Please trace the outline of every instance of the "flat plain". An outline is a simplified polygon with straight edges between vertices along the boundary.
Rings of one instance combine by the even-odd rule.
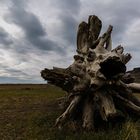
[[[84,132],[80,130],[78,131],[72,131],[70,128],[66,127],[60,130],[54,127],[55,119],[61,114],[62,110],[58,107],[58,103],[57,99],[67,94],[59,88],[51,85],[43,84],[1,84],[0,87],[0,139],[3,140],[78,140],[76,139],[83,140],[136,140],[140,140],[140,121],[136,121],[128,120],[122,125],[115,127],[110,126],[110,129],[106,130],[100,130],[97,132]],[[136,94],[138,97],[140,94]]]

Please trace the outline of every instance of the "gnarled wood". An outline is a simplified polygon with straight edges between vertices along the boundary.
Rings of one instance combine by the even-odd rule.
[[[113,98],[111,96],[108,92],[103,90],[99,90],[99,91],[95,93],[96,97],[98,97],[98,99],[97,103],[99,107],[99,111],[103,120],[108,121],[108,118],[116,115],[117,112],[113,102]]]
[[[63,122],[64,124],[66,120],[70,118],[74,111],[75,111],[76,107],[80,101],[81,97],[79,96],[74,96],[74,97],[70,104],[64,113],[58,118],[56,120],[55,126],[58,126],[60,129],[63,124]]]
[[[128,88],[129,88],[135,91],[136,92],[140,92],[140,84],[136,83],[129,83],[131,84],[127,84]]]
[[[117,94],[113,95],[117,98],[118,98],[119,102],[123,105],[124,105],[124,107],[128,108],[125,110],[130,109],[127,111],[131,111],[130,110],[134,113],[135,113],[140,116],[140,107],[136,105],[130,101],[125,98],[124,98],[121,96]]]
[[[89,16],[88,22],[89,23],[83,22],[79,25],[77,36],[77,51],[78,53],[87,54],[88,50],[89,50],[90,46],[94,46],[94,43],[93,43],[98,37],[99,36],[102,25],[101,21],[100,20],[97,16],[93,15],[94,16]]]
[[[94,106],[95,108],[95,103],[93,102],[94,101],[89,98],[88,97],[85,101],[83,111],[83,118],[82,116],[83,120],[83,125],[81,126],[87,130],[93,130],[94,128],[94,113],[95,109]]]
[[[131,55],[128,53],[124,54],[124,48],[120,45],[112,50],[112,45],[111,34],[114,27],[110,25],[107,30],[103,35],[99,36],[101,31],[102,23],[100,19],[97,16],[93,15],[89,16],[88,23],[83,22],[79,25],[77,35],[77,53],[74,57],[74,61],[69,67],[65,69],[61,68],[45,69],[41,71],[41,76],[50,83],[60,87],[68,92],[68,102],[67,108],[63,114],[56,120],[56,126],[60,127],[69,120],[73,120],[77,121],[76,118],[79,118],[79,122],[81,122],[83,128],[87,130],[94,130],[95,124],[98,118],[94,116],[99,116],[105,123],[111,120],[116,118],[114,117],[122,114],[133,113],[140,116],[140,100],[134,96],[131,90],[140,91],[140,84],[134,83],[134,78],[130,74],[126,73],[126,63],[131,59]]]

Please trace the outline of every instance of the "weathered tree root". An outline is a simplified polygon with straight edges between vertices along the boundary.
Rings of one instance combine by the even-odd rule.
[[[81,125],[84,130],[94,130],[96,125],[95,125],[99,118],[96,116],[99,116],[103,122],[108,122],[111,120],[115,120],[116,117],[122,115],[122,113],[125,118],[125,115],[133,114],[140,117],[140,100],[134,96],[132,91],[140,91],[140,84],[134,83],[134,78],[130,74],[126,73],[126,64],[131,58],[131,54],[124,54],[124,48],[120,45],[113,49],[112,48],[111,33],[114,27],[110,25],[105,33],[101,36],[99,36],[101,30],[102,24],[101,20],[97,16],[93,15],[94,16],[89,16],[88,23],[82,22],[79,26],[77,34],[77,55],[74,56],[74,61],[67,69],[54,67],[52,70],[47,69],[41,70],[41,76],[50,83],[60,87],[69,93],[69,101],[70,103],[67,107],[65,111],[61,116],[57,118],[55,126],[60,128],[67,122],[71,120],[81,121]]]
[[[79,102],[81,98],[80,96],[75,96],[71,102],[70,104],[62,115],[58,118],[57,119],[55,125],[56,127],[57,125],[60,129],[62,124],[63,125],[64,122],[71,117],[71,115],[74,111],[75,110],[77,105]]]
[[[83,114],[82,118],[83,122],[82,127],[87,130],[94,130],[94,110],[95,112],[94,107],[94,101],[89,98],[86,98],[85,101],[83,110]]]

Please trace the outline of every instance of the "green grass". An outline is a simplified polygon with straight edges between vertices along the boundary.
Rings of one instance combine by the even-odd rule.
[[[26,88],[27,87],[21,88],[13,88],[9,86],[10,87],[3,89],[2,87],[0,90],[0,139],[5,140],[78,140],[76,139],[83,140],[135,140],[139,140],[140,139],[139,132],[140,134],[140,129],[139,122],[133,122],[129,120],[123,126],[119,126],[115,128],[110,128],[109,130],[96,132],[97,133],[89,133],[80,131],[80,130],[76,132],[72,131],[67,128],[66,127],[61,130],[57,130],[59,129],[53,127],[55,120],[61,113],[61,112],[56,101],[56,98],[58,98],[64,95],[64,92],[60,89],[53,86],[49,86],[42,88],[37,88],[33,86]]]

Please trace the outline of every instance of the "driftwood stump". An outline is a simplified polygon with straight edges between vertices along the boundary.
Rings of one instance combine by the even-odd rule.
[[[79,26],[77,36],[77,53],[74,57],[74,63],[67,68],[61,68],[45,69],[41,71],[41,76],[50,83],[60,87],[69,93],[68,100],[69,104],[64,112],[61,116],[56,119],[56,126],[61,127],[67,122],[71,120],[80,121],[82,122],[82,127],[87,130],[93,130],[99,115],[103,121],[107,122],[111,119],[115,119],[115,117],[123,114],[123,116],[129,115],[134,114],[132,115],[140,116],[140,100],[136,98],[133,94],[133,90],[140,91],[140,84],[133,83],[134,81],[130,74],[126,73],[126,64],[131,58],[131,54],[123,54],[124,48],[120,45],[113,49],[112,48],[111,33],[113,28],[110,24],[107,30],[103,35],[99,37],[100,32],[102,27],[102,22],[97,16],[93,15],[94,16],[89,16],[88,23],[82,22]]]

